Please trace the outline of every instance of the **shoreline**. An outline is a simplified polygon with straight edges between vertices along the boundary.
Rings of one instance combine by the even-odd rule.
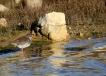
[[[85,39],[89,39],[96,38],[105,37],[106,35],[106,24],[96,24],[94,25],[67,25],[67,29],[70,36],[70,40],[72,37],[75,37],[76,41],[79,41]],[[20,31],[15,30],[17,31],[13,31],[5,33],[5,34],[3,37],[0,33],[1,37],[0,40],[0,44],[1,42],[0,47],[4,47],[4,48],[10,45],[10,42],[16,39],[21,36],[25,35],[31,31],[26,30]],[[42,41],[40,42],[44,41],[49,42],[51,41],[47,39],[48,38],[43,37],[40,35],[36,36],[36,38],[32,41]],[[10,33],[11,36],[9,36]]]

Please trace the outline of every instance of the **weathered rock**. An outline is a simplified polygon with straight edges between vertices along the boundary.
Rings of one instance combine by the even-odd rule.
[[[15,3],[17,4],[22,0],[15,0]]]
[[[39,18],[38,24],[42,25],[40,26],[53,25],[62,25],[66,24],[65,18],[65,14],[61,12],[52,12],[47,14],[46,14],[43,16]]]
[[[68,37],[69,39],[69,36],[67,32],[66,25],[62,25],[58,27],[59,26],[55,26],[53,29],[52,28],[52,26],[48,28],[52,29],[53,30],[51,30],[49,36],[50,34],[49,38],[55,41],[59,41],[66,40]]]
[[[4,12],[2,11],[8,11],[9,9],[3,5],[1,3],[0,6],[0,11]]]
[[[35,7],[41,7],[42,5],[42,0],[26,0],[27,2],[27,6],[34,8]]]
[[[14,1],[18,4],[21,3],[23,7],[35,8],[36,7],[42,7],[42,1],[44,0],[16,0]]]
[[[69,34],[67,33],[67,29],[65,24],[66,24],[65,18],[65,14],[61,12],[53,12],[49,13],[44,15],[45,16],[40,17],[38,21],[38,25],[42,26],[41,27],[41,29],[40,29],[42,34],[49,38],[50,39],[54,41],[58,41],[67,40],[65,39],[69,38]]]
[[[0,18],[0,26],[5,27],[7,27],[7,22],[5,18]]]
[[[43,0],[4,0],[0,1],[1,2],[0,7],[0,12],[2,10],[3,11],[5,10],[3,9],[8,10],[8,7],[10,9],[14,7],[16,7],[16,8],[21,6],[26,7],[33,8],[38,7],[42,7]],[[2,5],[1,6],[1,4],[2,4]],[[7,8],[6,9],[6,7],[7,7]]]

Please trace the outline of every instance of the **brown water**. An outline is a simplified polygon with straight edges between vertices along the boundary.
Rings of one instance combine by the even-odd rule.
[[[103,38],[99,38],[95,39],[78,41],[70,40],[70,42],[68,43],[64,42],[60,42],[49,44],[32,45],[28,48],[26,48],[24,52],[25,52],[25,58],[23,59],[20,58],[21,54],[19,50],[20,49],[13,49],[10,51],[15,50],[17,51],[5,53],[2,52],[0,56],[0,76],[102,76],[106,75],[106,39],[105,37]],[[104,48],[101,47],[104,46]]]

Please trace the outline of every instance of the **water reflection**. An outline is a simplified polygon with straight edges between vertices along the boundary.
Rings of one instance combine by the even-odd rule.
[[[14,76],[71,76],[80,76],[78,75],[84,76],[88,75],[93,76],[101,76],[106,75],[105,70],[106,72],[106,49],[100,49],[100,51],[97,51],[99,50],[92,48],[100,44],[104,44],[104,40],[102,41],[101,39],[97,39],[95,40],[100,40],[96,42],[91,40],[91,42],[83,40],[84,41],[78,42],[71,42],[67,44],[67,42],[60,42],[44,45],[46,44],[36,45],[32,45],[29,47],[24,51],[25,57],[24,59],[20,59],[20,54],[21,54],[19,50],[17,51],[12,52],[4,54],[1,54],[0,59],[0,74],[3,76],[9,76],[7,75]],[[82,45],[77,46],[75,46],[79,44],[77,43],[81,43]],[[102,43],[97,43],[100,41]],[[74,46],[76,47],[71,47]]]
[[[53,51],[53,53],[49,58],[51,64],[54,65],[51,67],[58,70],[59,68],[60,70],[61,64],[62,64],[66,62],[67,61],[66,56],[64,53],[63,48],[63,46],[67,43],[65,42],[57,42],[59,43],[55,43],[48,46],[51,47],[51,51]]]

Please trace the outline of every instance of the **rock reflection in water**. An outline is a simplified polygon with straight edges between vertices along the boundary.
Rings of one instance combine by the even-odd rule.
[[[66,44],[66,42],[57,42],[59,43],[54,43],[47,46],[46,44],[46,46],[44,45],[38,47],[32,48],[27,48],[26,51],[25,55],[26,53],[26,58],[35,57],[42,57],[42,59],[48,58],[49,61],[50,59],[50,64],[54,65],[51,67],[53,68],[57,68],[57,70],[59,66],[60,67],[62,63],[65,63],[66,59],[64,58],[65,56],[64,52],[62,48],[63,48],[64,44]]]
[[[60,70],[61,64],[62,64],[66,62],[67,60],[63,50],[63,48],[66,43],[67,42],[57,42],[59,43],[54,43],[48,46],[51,47],[51,51],[53,51],[53,53],[49,58],[51,64],[54,65],[51,67],[58,70],[59,68]]]

